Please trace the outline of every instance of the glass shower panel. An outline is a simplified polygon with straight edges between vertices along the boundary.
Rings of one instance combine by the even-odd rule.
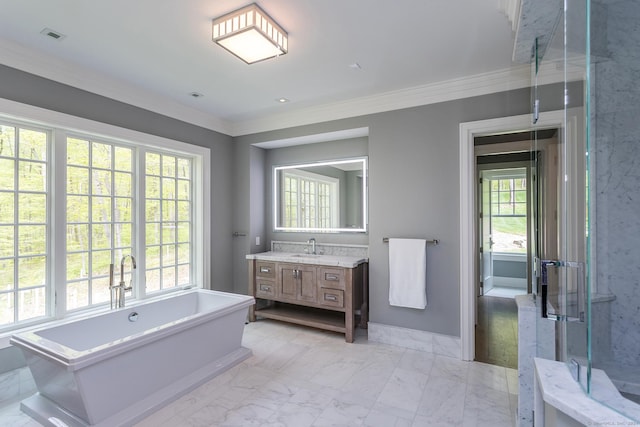
[[[564,175],[565,173],[564,198],[565,207],[561,225],[563,229],[565,266],[561,270],[564,276],[566,305],[566,360],[575,378],[588,393],[590,385],[588,311],[590,291],[588,253],[589,241],[588,228],[588,181],[589,123],[588,117],[589,111],[588,35],[587,0],[564,0],[564,45],[565,129]]]
[[[559,229],[561,187],[563,182],[561,176],[564,118],[551,138],[544,128],[537,128],[534,132],[534,166],[535,183],[532,202],[534,209],[533,219],[535,242],[535,255],[534,270],[536,297],[536,305],[538,313],[536,329],[537,337],[537,356],[553,360],[564,360],[564,326],[557,321],[562,312],[560,293],[560,279],[559,270],[554,264],[561,259]],[[564,96],[563,84],[545,84],[557,80],[557,69],[562,66],[562,49],[558,50],[556,46],[563,41],[563,33],[557,31],[543,38],[536,39],[534,47],[534,60],[532,64],[533,90],[532,92],[533,120],[534,125],[540,126],[539,119],[546,111],[562,108]],[[556,24],[555,29],[563,26]],[[557,22],[561,22],[561,15]]]
[[[564,361],[588,395],[640,423],[640,399],[640,244],[640,86],[637,82],[640,71],[640,2],[636,0],[562,0],[556,27],[551,33],[540,36],[534,47],[535,56],[532,67],[534,123],[539,111],[555,110],[554,105],[562,105],[562,118],[556,141],[545,139],[538,131],[535,142],[536,178],[534,227],[537,235],[536,250],[537,304],[540,308],[537,326],[538,356]]]
[[[558,15],[554,32],[538,40],[535,47],[537,55],[532,65],[534,71],[534,122],[537,111],[548,111],[561,106],[562,119],[555,137],[549,139],[548,132],[537,129],[535,140],[537,183],[537,245],[537,284],[540,315],[538,322],[538,355],[566,362],[576,378],[587,389],[588,366],[587,348],[587,275],[586,256],[587,240],[586,165],[585,88],[585,4],[585,0],[566,0]],[[575,18],[578,8],[582,8],[582,21]]]

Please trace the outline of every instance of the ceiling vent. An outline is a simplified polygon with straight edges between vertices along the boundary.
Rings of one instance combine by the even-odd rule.
[[[60,41],[66,37],[67,36],[57,31],[53,30],[49,28],[45,28],[39,33],[54,40],[59,41]]]

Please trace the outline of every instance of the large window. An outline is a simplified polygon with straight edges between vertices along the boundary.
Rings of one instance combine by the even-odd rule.
[[[201,286],[208,281],[208,197],[204,184],[209,178],[207,149],[94,122],[60,115],[60,119],[71,129],[89,128],[85,133],[60,127],[0,117],[0,332],[64,317],[69,313],[110,305],[109,279],[110,263],[115,265],[115,283],[119,281],[121,258],[130,254],[136,257],[138,269],[131,271],[127,262],[124,280],[133,280],[133,290],[126,298],[141,298],[190,286]],[[47,118],[58,114],[47,112]]]
[[[492,249],[496,252],[527,253],[527,216],[528,212],[526,168],[511,168],[483,171],[483,178],[489,187],[490,213],[490,228],[491,238],[494,245]]]
[[[69,137],[66,144],[67,154],[66,210],[67,214],[66,257],[67,309],[74,309],[110,301],[109,276],[109,267],[111,263],[117,263],[124,255],[133,253],[133,149],[82,138],[73,138]]]
[[[145,181],[146,185],[145,213],[146,217],[146,291],[150,292],[189,284],[191,275],[191,219],[192,215],[191,192],[191,163],[189,159],[170,155],[147,152]]]
[[[47,315],[48,306],[47,279],[47,256],[49,251],[48,224],[48,182],[50,134],[46,131],[26,128],[0,123],[0,326],[21,322]]]

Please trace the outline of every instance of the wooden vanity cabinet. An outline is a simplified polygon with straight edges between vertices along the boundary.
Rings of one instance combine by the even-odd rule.
[[[282,299],[293,301],[304,301],[312,303],[316,301],[316,270],[313,266],[283,263],[278,263],[277,270],[277,288],[279,292],[278,296]]]
[[[270,299],[276,297],[276,263],[256,260],[255,277],[255,290],[254,297],[259,298],[265,298]]]
[[[255,259],[249,261],[249,294],[255,297],[258,303],[249,309],[249,321],[255,321],[258,316],[344,333],[346,342],[353,342],[356,325],[356,315],[360,316],[361,327],[365,328],[368,320],[368,309],[367,298],[368,294],[367,263],[363,263],[351,268],[281,262],[271,262]]]

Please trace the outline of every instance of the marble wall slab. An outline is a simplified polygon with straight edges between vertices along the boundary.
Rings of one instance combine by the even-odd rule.
[[[537,310],[532,294],[528,295],[520,295],[515,298],[518,309],[518,406],[516,424],[519,427],[529,427],[533,425],[534,367],[533,361],[536,356],[536,324]]]
[[[595,27],[605,29],[591,36],[598,41],[606,40],[608,59],[601,58],[593,64],[593,87],[594,135],[591,152],[595,154],[595,249],[596,285],[599,292],[608,291],[615,295],[615,300],[611,303],[610,322],[610,342],[601,342],[593,347],[594,358],[602,360],[609,357],[608,352],[616,363],[638,367],[640,362],[640,244],[640,127],[640,87],[637,83],[640,78],[640,3],[634,0],[608,1],[593,1],[607,11],[594,17]]]

